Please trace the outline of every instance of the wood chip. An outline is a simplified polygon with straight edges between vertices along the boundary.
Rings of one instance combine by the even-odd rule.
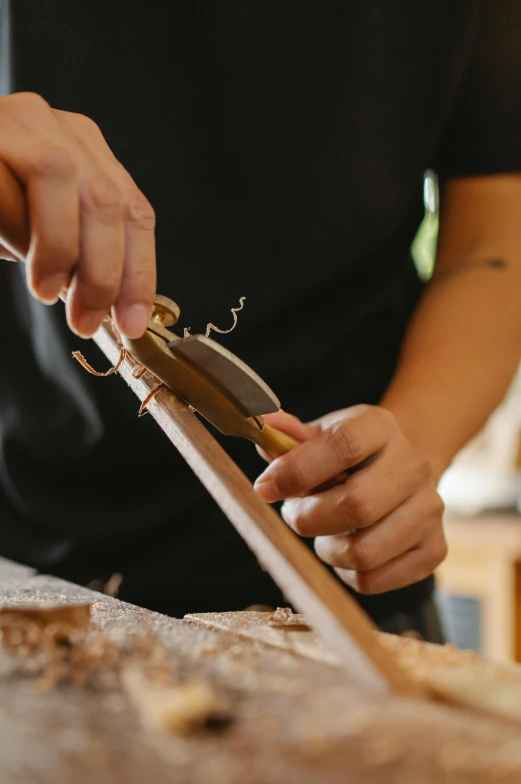
[[[123,581],[123,576],[119,573],[114,573],[105,584],[102,591],[106,595],[113,597],[118,597],[119,590]]]
[[[124,671],[122,675],[122,683],[144,726],[150,730],[186,735],[205,726],[211,719],[222,716],[216,695],[208,684],[198,681],[188,681],[184,683],[165,686],[150,681],[141,671],[132,668]]]
[[[303,622],[301,615],[294,614],[290,607],[283,608],[279,607],[267,617],[267,623],[274,628],[282,628],[294,631],[311,631],[311,627],[307,623]]]

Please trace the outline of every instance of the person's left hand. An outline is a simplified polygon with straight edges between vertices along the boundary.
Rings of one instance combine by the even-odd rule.
[[[284,500],[281,513],[286,523],[302,537],[315,537],[315,550],[321,559],[332,566],[342,580],[362,594],[375,594],[400,588],[426,578],[446,556],[447,550],[442,524],[443,504],[436,490],[436,481],[430,461],[401,431],[394,416],[382,407],[360,405],[332,413],[308,424],[283,412],[264,417],[269,424],[303,442],[289,453],[275,460],[256,481],[255,490],[268,503]],[[345,481],[326,486],[343,472],[348,472]]]

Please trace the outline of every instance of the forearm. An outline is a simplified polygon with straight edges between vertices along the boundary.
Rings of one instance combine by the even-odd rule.
[[[405,339],[397,371],[382,401],[382,405],[393,412],[406,435],[429,454],[437,477],[447,467],[456,453],[481,427],[504,395],[517,369],[521,356],[521,251],[519,193],[516,200],[516,178],[491,178],[489,182],[477,181],[485,195],[469,203],[473,183],[459,183],[446,197],[447,220],[440,234],[440,243],[435,273],[413,317]],[[495,193],[496,181],[505,179],[510,183],[505,191],[504,184]]]

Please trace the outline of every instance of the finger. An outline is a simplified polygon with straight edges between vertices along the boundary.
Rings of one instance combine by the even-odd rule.
[[[47,304],[55,302],[62,287],[68,283],[79,256],[79,212],[76,171],[72,160],[66,150],[51,142],[43,142],[36,134],[18,128],[14,138],[8,133],[3,135],[0,155],[25,185],[31,234],[30,243],[26,259],[26,275],[29,289],[34,296]],[[5,153],[3,145],[9,148],[9,155]]]
[[[96,332],[103,318],[110,310],[118,296],[123,269],[125,239],[123,217],[123,204],[121,194],[116,184],[90,160],[82,159],[79,166],[80,219],[80,255],[67,299],[67,317],[69,325],[74,332],[83,337],[90,337]]]
[[[135,183],[129,174],[114,156],[97,125],[89,118],[65,112],[58,112],[59,120],[66,124],[75,137],[78,144],[85,148],[91,157],[104,167],[118,187],[123,198],[124,244],[124,261],[120,289],[114,305],[114,313],[117,325],[121,332],[130,337],[136,338],[142,335],[148,324],[156,291],[155,214],[150,204]]]
[[[369,571],[380,567],[416,546],[440,524],[444,505],[432,485],[421,492],[414,495],[389,515],[368,528],[357,530],[349,534],[339,534],[332,536],[318,536],[315,540],[315,549],[318,556],[331,566],[359,571]]]
[[[300,442],[307,440],[320,431],[319,427],[303,423],[299,418],[280,409],[279,411],[271,414],[263,415],[266,424],[291,436]],[[264,460],[269,463],[273,462],[273,458],[267,454],[264,450],[256,446],[257,451]]]
[[[390,514],[407,500],[423,484],[427,487],[430,477],[430,467],[427,459],[415,452],[409,452],[404,456],[391,449],[382,453],[369,465],[347,478],[345,482],[326,490],[306,497],[293,498],[285,502],[282,508],[282,517],[300,535],[308,537],[338,534],[350,530],[368,527]]]
[[[335,569],[340,579],[359,593],[367,595],[383,593],[399,589],[420,581],[431,575],[436,567],[443,561],[447,554],[447,547],[441,526],[439,527],[433,536],[420,547],[413,549],[378,568],[368,571],[360,571],[340,569]]]
[[[138,338],[145,332],[151,315],[156,289],[155,214],[144,196],[135,188],[130,188],[126,194],[125,217],[125,252],[124,271],[120,293],[115,305],[115,320],[121,332],[131,338]]]
[[[76,169],[62,134],[49,106],[42,97],[29,93],[20,93],[0,100],[0,157],[9,167],[25,187],[31,233],[31,239],[27,260],[27,278],[29,287],[33,295],[45,302],[55,302],[61,287],[67,283],[78,258],[79,248],[79,214]]]
[[[358,406],[343,412],[343,416],[334,421],[317,434],[287,454],[274,461],[257,480],[255,487],[263,499],[269,503],[286,498],[302,495],[333,478],[346,469],[357,465],[381,450],[387,442],[390,431],[390,415],[381,408],[366,406]]]
[[[280,409],[278,412],[264,415],[263,418],[267,424],[293,437],[297,441],[302,442],[307,440],[320,432],[320,427],[316,424],[303,423],[299,418]]]

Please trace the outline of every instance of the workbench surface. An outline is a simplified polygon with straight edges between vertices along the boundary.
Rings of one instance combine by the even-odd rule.
[[[207,680],[226,703],[231,722],[183,736],[144,728],[125,692],[118,688],[95,690],[67,685],[41,693],[32,679],[13,667],[13,659],[3,650],[0,656],[0,783],[5,784],[136,784],[171,782],[178,784],[368,784],[449,784],[521,781],[521,728],[438,704],[409,700],[395,696],[370,696],[356,688],[356,678],[331,661],[306,657],[304,647],[297,654],[250,636],[238,636],[233,627],[241,627],[240,614],[199,617],[200,625],[159,615],[0,559],[0,607],[45,600],[59,604],[92,602],[93,627],[108,637],[121,640],[131,633],[153,630],[172,654],[182,675]],[[246,626],[259,624],[252,615]]]

